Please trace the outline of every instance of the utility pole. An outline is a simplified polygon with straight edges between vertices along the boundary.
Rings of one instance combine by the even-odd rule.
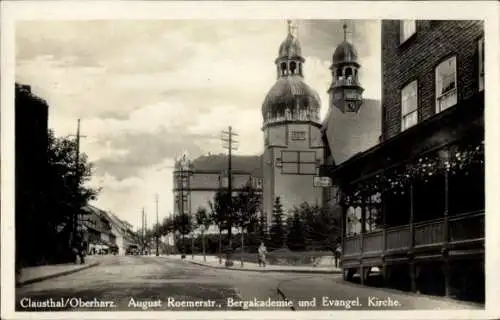
[[[238,141],[236,141],[234,137],[239,135],[235,132],[234,132],[231,126],[229,126],[227,131],[221,131],[221,139],[223,143],[223,148],[228,149],[228,166],[227,170],[228,170],[227,174],[228,178],[228,192],[229,210],[228,214],[230,215],[229,219],[232,219],[231,215],[232,215],[233,211],[232,194],[232,150],[237,150],[238,146]],[[231,223],[227,226],[228,230],[228,234],[229,250],[233,249],[232,248],[232,241],[231,237],[232,227]],[[230,262],[230,255],[228,254],[226,258],[226,265],[232,265],[232,262]]]
[[[156,211],[156,228],[155,232],[156,236],[156,256],[159,256],[159,225],[158,208],[158,195],[157,193],[155,197]]]
[[[81,120],[79,118],[77,121],[77,128],[75,138],[76,147],[75,148],[75,161],[74,165],[75,175],[75,181],[74,188],[75,196],[78,192],[78,190],[80,179],[80,139],[87,136],[81,136],[80,131],[80,124]],[[71,224],[71,228],[70,245],[74,247],[75,245],[77,229],[78,222],[79,212],[81,208],[75,207],[70,220]]]
[[[184,156],[180,159],[179,159],[176,165],[177,169],[176,170],[176,174],[178,178],[177,181],[177,190],[181,192],[178,194],[177,198],[179,202],[179,216],[183,217],[185,213],[184,202],[186,200],[188,200],[187,196],[185,193],[185,187],[189,192],[189,179],[191,174],[190,167],[190,163],[188,159],[186,159],[186,155],[182,155]],[[183,251],[181,255],[184,259],[186,253],[185,238],[185,230],[179,230],[182,235],[182,243]],[[186,226],[182,226],[183,229]],[[184,185],[186,182],[186,186]],[[188,208],[189,211],[189,205]]]
[[[145,212],[143,207],[142,210],[142,226],[141,239],[142,245],[141,254],[144,254],[145,246]]]

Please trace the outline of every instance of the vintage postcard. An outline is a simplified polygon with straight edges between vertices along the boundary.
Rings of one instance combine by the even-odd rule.
[[[498,264],[497,200],[499,131],[498,126],[498,5],[492,2],[319,2],[40,2],[2,2],[2,317],[7,319],[36,318],[214,318],[413,318],[484,319],[499,315]]]

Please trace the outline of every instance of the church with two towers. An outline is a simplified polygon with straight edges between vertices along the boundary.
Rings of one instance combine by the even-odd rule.
[[[304,75],[306,63],[298,36],[298,27],[288,20],[288,34],[279,47],[278,55],[275,61],[276,81],[267,94],[262,105],[264,144],[262,163],[263,184],[262,188],[263,198],[262,210],[270,223],[276,197],[280,198],[284,211],[287,212],[305,202],[320,205],[324,205],[325,189],[314,186],[314,177],[318,176],[320,166],[332,156],[332,144],[324,139],[338,123],[350,118],[356,118],[363,103],[363,89],[359,81],[360,66],[355,47],[347,41],[345,24],[344,28],[344,41],[337,46],[333,53],[330,67],[332,78],[329,88],[324,88],[329,94],[327,118],[321,119],[320,114],[322,102],[317,92],[307,84]]]

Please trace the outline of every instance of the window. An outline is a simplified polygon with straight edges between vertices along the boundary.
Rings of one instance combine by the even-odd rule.
[[[416,80],[409,84],[404,87],[401,91],[401,130],[405,130],[417,124],[418,120],[418,84]]]
[[[457,102],[457,85],[456,62],[456,57],[452,57],[444,61],[436,67],[436,113],[440,112],[456,104]]]
[[[306,151],[281,151],[281,158],[279,158],[277,166],[281,168],[281,174],[294,174],[313,175],[317,175],[317,163],[315,160],[316,152]]]
[[[286,75],[287,66],[286,63],[281,63],[281,75]]]
[[[400,23],[400,43],[404,42],[412,36],[412,35],[416,33],[416,21],[414,20],[402,20]]]
[[[479,68],[479,91],[485,90],[484,89],[484,59],[485,51],[484,42],[484,38],[481,38],[478,42],[478,54],[479,62],[478,60]]]
[[[282,165],[282,173],[285,174],[297,174],[298,172],[298,164],[297,162],[293,163],[289,163],[283,162]]]
[[[294,141],[297,141],[306,140],[306,132],[304,131],[292,131],[291,135],[291,139]]]

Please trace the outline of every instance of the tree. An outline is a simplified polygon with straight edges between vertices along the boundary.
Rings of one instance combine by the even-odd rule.
[[[197,212],[196,213],[196,223],[199,227],[201,229],[202,245],[202,250],[205,263],[206,261],[206,252],[205,235],[205,231],[207,231],[210,226],[212,222],[210,216],[205,208],[198,208]]]
[[[260,205],[260,198],[253,187],[249,180],[242,189],[237,195],[234,200],[233,207],[234,205],[236,216],[235,214],[236,225],[240,227],[241,233],[241,253],[245,252],[244,251],[244,234],[245,230],[248,231],[253,228],[256,222],[256,214],[259,209]],[[243,254],[242,257],[241,263],[243,266]]]
[[[280,197],[276,197],[275,202],[273,208],[272,221],[272,225],[270,229],[271,246],[274,248],[282,248],[285,244],[286,232],[283,218],[284,214],[283,209],[281,202]]]
[[[287,246],[292,250],[305,250],[305,242],[304,225],[301,219],[299,211],[297,208],[295,208],[292,217],[288,221],[287,225],[289,226],[288,231],[287,242]]]
[[[191,217],[189,214],[185,213],[179,213],[181,214],[177,214],[174,218],[174,229],[179,232],[182,236],[182,243],[183,251],[182,256],[185,257],[186,250],[185,245],[185,236],[190,233],[192,228]]]
[[[91,200],[95,200],[100,190],[87,185],[92,176],[92,165],[84,153],[77,154],[77,145],[75,140],[65,137],[58,139],[50,129],[47,133],[47,162],[43,165],[35,178],[40,179],[43,187],[36,191],[29,188],[24,188],[24,176],[16,177],[16,198],[16,231],[19,242],[18,246],[20,263],[31,265],[44,261],[56,263],[74,261],[71,246],[76,245],[72,240],[77,240],[77,235],[74,231],[79,216],[85,213],[82,209]],[[45,241],[31,241],[34,239],[42,239]],[[16,169],[22,170],[22,164]],[[21,199],[31,199],[25,202]]]
[[[307,241],[315,247],[320,247],[327,248],[331,250],[335,250],[335,246],[340,233],[340,223],[339,218],[329,212],[327,208],[323,208],[316,205],[311,206],[307,203],[302,203],[299,209],[299,214],[304,224],[304,229]]]
[[[267,221],[267,214],[265,213],[261,213],[258,218],[257,229],[258,236],[260,241],[265,243],[268,244],[269,240],[268,226]]]
[[[229,208],[230,204],[228,200],[228,191],[220,187],[216,192],[214,196],[213,201],[209,201],[210,213],[210,217],[212,221],[216,224],[219,230],[219,254],[222,254],[222,230],[227,228],[227,224],[229,212]],[[221,258],[219,260],[222,264],[222,256],[218,256]]]
[[[160,226],[160,234],[163,236],[167,236],[167,239],[170,234],[174,234],[175,230],[174,221],[172,217],[165,217],[162,222]]]

